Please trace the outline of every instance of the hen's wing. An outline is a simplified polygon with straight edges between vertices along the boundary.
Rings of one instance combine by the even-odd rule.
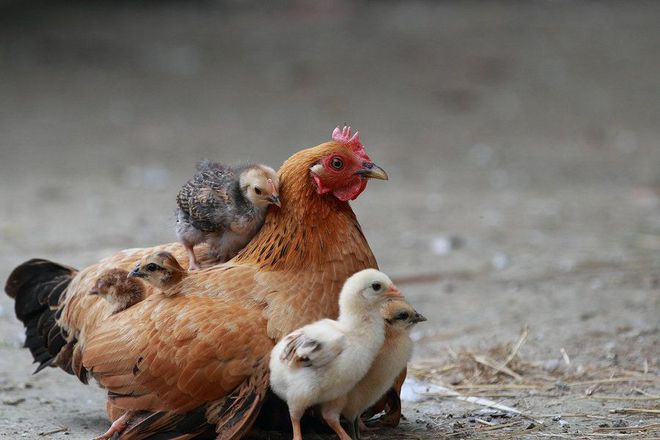
[[[261,308],[256,307],[249,294],[261,288],[255,280],[255,269],[248,266],[221,266],[207,272],[208,277],[186,277],[181,288],[182,294],[172,297],[153,295],[140,303],[106,320],[88,338],[82,362],[101,385],[110,391],[110,397],[114,404],[125,409],[147,409],[153,411],[167,411],[184,412],[227,395],[248,378],[259,373],[273,346],[272,340],[265,334],[266,322]]]
[[[286,336],[283,342],[284,346],[279,358],[292,366],[301,367],[320,367],[327,364],[340,355],[344,349],[346,342],[346,338],[344,334],[333,325],[333,321],[329,320],[324,320],[320,322],[300,329]]]
[[[182,187],[177,196],[177,203],[179,207],[188,217],[194,227],[205,232],[217,232],[225,228],[228,217],[223,215],[234,202],[233,193],[237,176],[232,169],[218,164],[203,165],[199,164],[199,171]]]
[[[259,373],[245,381],[229,395],[223,398],[185,413],[178,413],[173,411],[150,413],[143,411],[139,412],[132,418],[128,426],[120,436],[121,440],[136,440],[161,438],[166,439],[210,438],[214,437],[218,440],[237,440],[243,437],[250,429],[256,418],[269,386],[268,366],[264,364]]]

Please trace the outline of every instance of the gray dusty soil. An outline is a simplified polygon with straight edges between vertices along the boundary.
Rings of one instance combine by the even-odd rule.
[[[325,141],[335,125],[348,121],[358,128],[372,158],[390,173],[389,182],[374,182],[353,205],[383,270],[402,280],[401,287],[428,320],[416,330],[415,379],[404,388],[406,422],[398,430],[375,430],[369,438],[657,438],[660,385],[660,115],[660,2],[397,3],[393,2],[294,2],[260,11],[243,2],[145,3],[48,3],[3,1],[0,8],[0,280],[26,258],[42,257],[81,267],[121,249],[173,241],[172,218],[175,193],[199,158],[279,164],[296,150]],[[0,438],[89,439],[106,429],[103,392],[53,369],[35,375],[10,298],[0,294]],[[535,421],[447,396],[449,388],[465,395],[479,395],[516,409]],[[509,364],[510,373],[497,373],[512,346],[526,326],[529,335]],[[403,277],[429,275],[424,283],[405,283]],[[485,356],[497,358],[493,368],[475,362]],[[633,414],[610,411],[637,407]]]

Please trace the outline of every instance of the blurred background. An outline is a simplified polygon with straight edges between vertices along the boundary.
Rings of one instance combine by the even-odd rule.
[[[371,157],[391,175],[388,182],[374,181],[353,205],[382,268],[396,278],[429,275],[430,282],[405,286],[418,309],[434,319],[419,328],[417,359],[446,357],[446,347],[477,346],[516,337],[523,325],[530,324],[529,356],[555,360],[561,347],[585,364],[611,363],[610,353],[630,368],[658,368],[660,263],[660,2],[525,1],[521,2],[274,1],[50,2],[1,0],[0,4],[0,278],[4,280],[15,265],[36,256],[82,267],[123,248],[146,246],[174,240],[173,217],[176,193],[201,157],[232,163],[257,160],[277,167],[296,150],[326,141],[335,126],[347,123],[358,129]],[[26,380],[39,381],[50,391],[74,382],[54,371],[29,378],[29,353],[18,350],[24,335],[4,294],[0,300],[0,386],[17,387]],[[70,407],[68,424],[89,421],[87,398],[91,389],[65,387],[58,394]],[[93,419],[102,424],[102,395],[96,390]],[[8,419],[25,421],[20,405]],[[47,422],[31,420],[36,430]]]

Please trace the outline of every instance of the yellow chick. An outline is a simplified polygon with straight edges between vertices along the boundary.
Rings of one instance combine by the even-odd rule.
[[[338,320],[324,319],[298,329],[283,338],[272,350],[270,362],[270,378],[272,390],[288,404],[295,440],[303,440],[299,420],[308,408],[320,404],[323,419],[337,434],[341,440],[350,440],[350,436],[342,428],[339,421],[340,413],[346,402],[346,395],[364,376],[370,368],[385,339],[385,323],[381,314],[381,308],[388,299],[402,297],[388,276],[374,269],[366,269],[355,274],[346,280],[339,297],[339,316]]]
[[[417,312],[412,306],[402,299],[396,299],[387,302],[382,309],[382,316],[386,322],[384,343],[377,355],[369,371],[348,394],[345,405],[341,413],[349,422],[349,430],[351,437],[358,438],[360,430],[365,428],[359,416],[381,398],[392,385],[395,379],[406,366],[412,355],[413,349],[413,342],[409,334],[414,325],[420,322],[427,321],[425,317]]]

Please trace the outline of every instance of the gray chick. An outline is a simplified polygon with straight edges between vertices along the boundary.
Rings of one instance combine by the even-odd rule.
[[[278,176],[272,168],[259,164],[248,165],[234,168],[205,160],[197,164],[198,172],[183,186],[177,196],[177,210],[176,233],[179,240],[185,247],[189,257],[189,270],[196,270],[200,268],[194,253],[194,246],[203,242],[208,242],[211,249],[221,263],[233,258],[254,236],[262,226],[268,206],[272,204],[280,206]]]

